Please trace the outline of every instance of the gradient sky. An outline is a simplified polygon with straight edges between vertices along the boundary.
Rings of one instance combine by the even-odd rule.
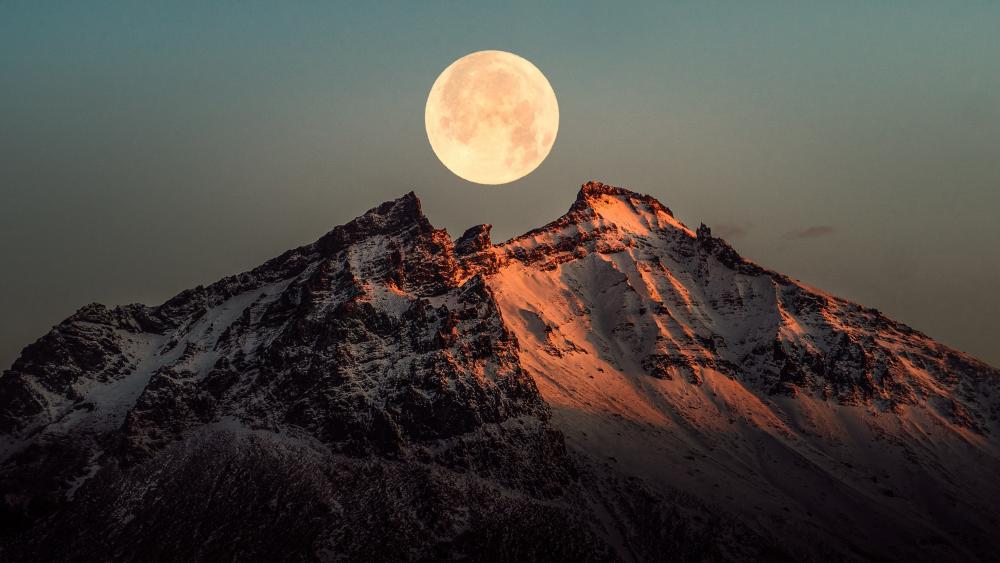
[[[649,6],[574,2],[515,5],[318,3],[5,2],[0,6],[0,368],[10,365],[19,350],[87,302],[159,304],[178,291],[253,267],[288,248],[301,245],[387,199],[416,190],[431,221],[456,236],[473,223],[493,223],[495,242],[542,224],[565,212],[582,182],[597,179],[657,196],[691,227],[706,222],[750,259],[824,289],[874,307],[946,343],[1000,366],[1000,2],[696,2]],[[505,187],[477,187],[450,174],[433,156],[422,125],[425,98],[437,74],[458,57],[485,48],[511,51],[529,59],[545,73],[560,99],[561,129],[550,157],[531,175]]]

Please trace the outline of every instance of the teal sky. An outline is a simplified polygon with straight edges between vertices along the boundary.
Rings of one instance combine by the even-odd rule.
[[[89,3],[0,1],[0,265],[0,366],[7,367],[21,348],[88,301],[158,303],[185,288],[247,269],[287,249],[307,242],[385,200],[415,189],[433,223],[456,236],[472,224],[493,223],[495,241],[518,234],[564,213],[582,182],[597,179],[657,196],[691,227],[704,221],[752,260],[839,295],[873,306],[953,346],[1000,365],[1000,2],[846,2],[520,3],[349,3],[153,2]],[[438,73],[459,56],[482,49],[508,50],[529,59],[545,73],[560,99],[561,127],[553,152],[535,173],[506,187],[477,187],[450,174],[434,157],[422,126],[425,97]]]

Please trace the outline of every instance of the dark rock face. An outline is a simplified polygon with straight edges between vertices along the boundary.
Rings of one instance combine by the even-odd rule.
[[[173,560],[379,561],[509,561],[796,560],[864,557],[876,538],[858,539],[859,549],[807,543],[727,508],[699,490],[683,491],[668,470],[651,480],[595,451],[568,444],[566,432],[587,433],[553,414],[553,393],[539,389],[538,353],[571,363],[591,352],[562,333],[570,322],[525,315],[545,344],[536,349],[496,292],[510,292],[509,272],[562,273],[563,295],[592,293],[607,285],[604,302],[579,307],[596,343],[607,327],[618,349],[632,345],[638,374],[652,380],[704,389],[713,373],[737,380],[748,389],[781,397],[806,393],[840,405],[876,404],[888,414],[924,404],[995,448],[997,371],[869,310],[814,292],[745,260],[705,227],[690,233],[658,200],[593,181],[585,185],[567,215],[520,238],[493,246],[487,224],[471,228],[456,241],[430,224],[412,193],[386,203],[306,246],[294,249],[248,272],[184,292],[157,307],[87,305],[26,349],[0,382],[0,556],[11,561]],[[738,341],[727,330],[691,329],[676,311],[683,298],[693,315],[741,325],[741,319],[782,314],[829,328],[821,347],[761,325]],[[649,292],[621,271],[594,270],[580,285],[570,274],[594,256],[635,256],[652,253],[639,267],[651,279],[690,284],[690,295]],[[612,305],[636,320],[612,322]],[[718,285],[732,275],[744,276],[735,289]],[[597,362],[579,369],[601,376]],[[655,325],[655,334],[633,335]],[[932,381],[912,376],[917,368]]]

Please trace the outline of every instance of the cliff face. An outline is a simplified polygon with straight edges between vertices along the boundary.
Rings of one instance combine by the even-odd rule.
[[[471,228],[456,241],[430,224],[412,192],[249,272],[184,292],[161,306],[85,307],[36,342],[0,377],[1,549],[11,559],[396,560],[627,560],[990,557],[1000,498],[997,425],[1000,372],[877,313],[749,263],[704,226],[692,232],[655,199],[594,182],[584,185],[567,215],[509,242],[492,245],[488,225]]]

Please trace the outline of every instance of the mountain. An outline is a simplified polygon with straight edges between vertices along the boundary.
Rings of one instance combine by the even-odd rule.
[[[489,225],[474,226],[456,240],[430,224],[411,192],[253,270],[187,291],[156,307],[87,305],[27,347],[0,381],[0,557],[8,561],[440,561],[740,561],[995,560],[1000,543],[1000,371],[869,309],[823,292],[748,261],[703,225],[693,232],[654,198],[592,181],[584,185],[569,211],[551,223],[501,244],[491,243]]]

